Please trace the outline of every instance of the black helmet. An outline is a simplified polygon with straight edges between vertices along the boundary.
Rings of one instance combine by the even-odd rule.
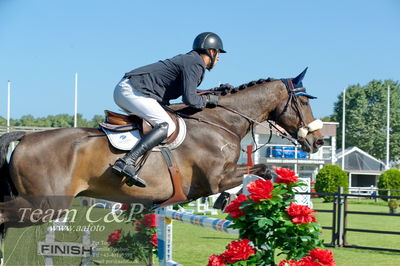
[[[196,37],[193,43],[193,50],[200,50],[215,49],[219,51],[221,53],[226,53],[226,52],[223,48],[223,44],[221,39],[217,34],[210,32],[203,32]]]

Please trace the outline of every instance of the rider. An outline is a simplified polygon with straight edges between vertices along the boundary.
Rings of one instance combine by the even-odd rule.
[[[137,176],[135,165],[138,158],[156,146],[161,143],[175,131],[175,124],[160,104],[169,104],[169,100],[182,96],[183,103],[195,108],[202,109],[206,107],[212,107],[218,105],[218,96],[214,95],[198,95],[196,88],[201,84],[204,75],[205,69],[210,70],[216,65],[219,59],[219,54],[225,52],[221,38],[217,34],[210,32],[205,32],[198,35],[193,42],[193,50],[185,54],[161,61],[135,69],[125,74],[123,78],[114,90],[114,99],[117,105],[128,113],[136,115],[146,120],[152,125],[153,129],[142,138],[124,157],[117,159],[113,168],[119,175],[127,177],[127,184],[142,187],[146,186],[146,182]]]

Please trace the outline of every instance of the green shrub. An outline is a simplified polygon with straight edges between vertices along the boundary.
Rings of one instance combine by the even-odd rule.
[[[400,171],[397,169],[389,169],[384,172],[379,176],[378,187],[380,189],[395,189],[400,190]],[[390,195],[393,196],[400,196],[400,191],[391,191]],[[388,191],[380,190],[379,189],[379,194],[382,195],[388,195]]]
[[[335,193],[338,191],[338,187],[345,187],[345,192],[349,191],[348,190],[348,180],[347,173],[340,168],[339,166],[335,165],[325,165],[319,172],[316,177],[315,189],[319,193]],[[325,202],[333,202],[333,196],[322,196]]]
[[[398,200],[392,199],[391,198],[388,202],[388,205],[390,209],[397,209],[399,205],[397,201]]]

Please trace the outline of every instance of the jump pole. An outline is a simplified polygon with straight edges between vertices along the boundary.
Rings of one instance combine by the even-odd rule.
[[[254,166],[253,160],[252,158],[253,150],[253,146],[251,145],[247,145],[247,174],[250,174],[250,167]]]
[[[195,215],[190,213],[177,211],[173,210],[172,206],[156,209],[157,219],[158,254],[159,262],[159,266],[179,266],[183,265],[172,260],[172,255],[173,249],[172,236],[173,231],[172,224],[173,220],[179,221],[185,223],[221,232],[224,232],[232,235],[239,236],[239,230],[230,228],[228,227],[233,224],[231,221],[209,217],[201,215]],[[243,186],[243,194],[249,195],[246,186],[249,182],[262,178],[258,176],[249,174],[251,175],[244,175]]]

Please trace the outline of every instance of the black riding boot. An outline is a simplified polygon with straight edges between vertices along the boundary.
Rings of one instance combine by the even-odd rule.
[[[135,185],[141,187],[146,187],[146,182],[137,176],[136,167],[136,162],[140,156],[144,155],[148,151],[155,147],[167,138],[168,128],[168,123],[164,122],[159,124],[153,128],[150,132],[143,136],[143,138],[133,147],[131,151],[122,158],[117,159],[113,167],[113,170],[122,176],[126,176],[127,178],[126,184],[129,186]]]

